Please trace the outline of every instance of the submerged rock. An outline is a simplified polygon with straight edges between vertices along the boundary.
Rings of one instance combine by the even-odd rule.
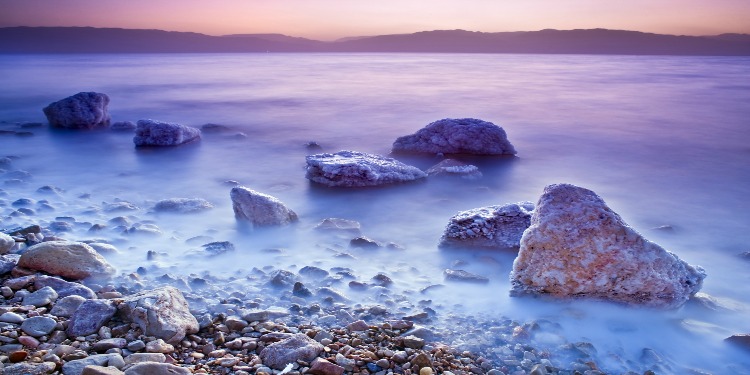
[[[677,308],[699,290],[706,275],[703,268],[691,266],[660,246],[645,239],[610,209],[600,197],[590,190],[567,184],[554,184],[546,187],[531,218],[531,226],[524,232],[511,275],[512,295],[532,294],[547,295],[562,298],[582,297],[607,300],[621,303],[662,308]]]
[[[230,195],[233,205],[234,214],[237,219],[249,221],[254,225],[264,226],[275,225],[285,225],[297,221],[298,218],[295,212],[288,208],[280,201],[276,198],[250,189],[245,187],[236,187],[231,190]]]
[[[415,167],[400,162],[394,159],[381,156],[353,151],[341,151],[333,154],[327,153],[306,156],[306,178],[314,182],[333,187],[360,187],[399,183],[412,181],[426,177],[426,173]]]
[[[516,151],[509,141],[503,128],[490,122],[471,118],[461,119],[444,119],[433,122],[413,134],[397,138],[393,145],[392,152],[410,152],[423,153],[498,155],[515,155]]]
[[[147,119],[143,119],[138,121],[133,140],[136,146],[176,146],[194,140],[200,139],[202,133],[199,129],[175,123],[170,123]]]
[[[115,269],[100,255],[92,248],[85,243],[62,241],[48,241],[29,247],[21,256],[17,265],[30,270],[41,271],[71,279],[78,280],[93,277],[107,277],[115,274]]]
[[[192,213],[207,210],[213,208],[212,204],[204,199],[198,198],[171,198],[162,200],[156,203],[154,207],[154,211],[163,212]]]
[[[461,282],[482,283],[488,283],[489,279],[486,277],[480,275],[474,274],[464,270],[450,269],[444,269],[444,276],[446,281],[457,281]]]
[[[514,248],[519,246],[522,234],[529,227],[534,204],[530,202],[520,202],[498,206],[488,206],[460,212],[451,218],[440,241],[440,247],[453,246],[461,246],[491,248]]]
[[[107,109],[110,99],[106,94],[91,92],[80,92],[80,93],[50,104],[42,110],[50,123],[54,127],[73,129],[92,129],[98,127],[108,126],[110,122],[110,116]]]
[[[137,126],[134,122],[130,121],[120,121],[122,122],[117,122],[113,123],[110,127],[111,130],[116,131],[131,131],[135,130]]]
[[[361,226],[359,222],[352,220],[345,219],[339,218],[326,218],[319,223],[313,228],[319,231],[330,232],[338,232],[346,234],[361,235]]]
[[[169,286],[138,293],[124,298],[118,308],[123,317],[139,325],[144,334],[160,338],[173,345],[178,343],[188,334],[198,332],[199,327],[196,318],[190,313],[187,302],[179,289]]]
[[[469,180],[473,180],[481,178],[482,174],[476,166],[463,163],[454,159],[446,159],[426,170],[429,176],[454,176]]]

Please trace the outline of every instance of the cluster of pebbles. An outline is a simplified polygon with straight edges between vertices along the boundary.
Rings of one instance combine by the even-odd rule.
[[[387,306],[350,304],[332,288],[321,287],[308,276],[315,275],[329,282],[350,271],[340,270],[334,276],[319,268],[308,266],[295,273],[273,269],[254,269],[247,275],[222,279],[208,275],[181,277],[140,268],[138,272],[109,279],[106,285],[88,284],[79,288],[94,291],[97,299],[108,299],[118,304],[127,296],[155,286],[166,285],[181,287],[200,328],[198,332],[188,334],[173,345],[160,338],[144,334],[141,327],[120,314],[112,316],[96,333],[83,336],[70,336],[71,312],[51,288],[37,288],[33,278],[48,280],[54,276],[22,273],[16,268],[3,271],[0,304],[0,360],[5,374],[140,374],[181,374],[198,373],[221,374],[407,374],[534,374],[603,374],[598,366],[596,349],[589,342],[569,343],[556,333],[560,327],[549,321],[518,322],[511,320],[490,320],[458,314],[441,316],[429,306],[407,316]],[[670,369],[657,353],[644,353],[651,363],[632,364],[622,361],[619,373],[634,374],[626,368]],[[37,225],[13,233],[17,241],[41,241],[58,238],[45,236]],[[275,356],[265,349],[295,340],[302,342]],[[244,293],[239,282],[257,286]],[[380,284],[387,285],[387,276],[379,275]],[[13,259],[13,255],[4,255],[3,260]]]

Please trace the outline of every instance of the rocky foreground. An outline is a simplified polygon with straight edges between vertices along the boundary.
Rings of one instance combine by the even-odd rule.
[[[75,282],[29,270],[14,264],[18,255],[3,255],[0,309],[0,360],[4,374],[181,374],[200,373],[223,374],[433,374],[601,374],[594,360],[597,350],[589,343],[565,343],[560,336],[542,346],[535,338],[536,333],[554,331],[552,322],[480,321],[470,317],[454,317],[453,328],[442,330],[425,327],[436,317],[433,310],[425,308],[422,313],[405,316],[381,305],[351,306],[331,288],[316,288],[315,282],[301,283],[300,276],[328,277],[328,271],[306,266],[296,275],[286,271],[266,272],[257,269],[246,280],[262,288],[253,298],[224,286],[233,281],[208,277],[183,280],[165,275],[150,275],[146,270],[106,280],[107,285]],[[16,241],[45,240],[39,227],[12,233]],[[173,286],[187,281],[190,286],[185,294]],[[462,348],[442,344],[443,340],[461,344]],[[386,276],[378,279],[383,286],[389,284]],[[554,347],[554,353],[542,347]]]

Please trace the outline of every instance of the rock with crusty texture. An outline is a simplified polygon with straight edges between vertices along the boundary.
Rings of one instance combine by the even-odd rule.
[[[80,93],[50,104],[42,110],[49,122],[54,127],[73,129],[90,129],[109,126],[110,122],[110,117],[107,107],[110,101],[109,97],[106,94],[93,92],[80,92]]]
[[[394,159],[376,155],[353,151],[341,151],[333,154],[327,153],[306,156],[306,178],[314,182],[333,187],[358,187],[375,186],[415,181],[423,178],[428,175],[416,167],[404,164]]]
[[[135,135],[133,140],[136,146],[175,146],[195,140],[201,139],[201,132],[199,129],[179,124],[163,122],[149,119],[138,120],[135,131]]]
[[[426,171],[429,176],[448,177],[459,177],[468,180],[475,180],[480,178],[483,176],[479,168],[474,165],[466,164],[454,159],[446,159],[431,167]]]
[[[158,212],[190,213],[199,212],[213,208],[212,204],[204,199],[198,198],[171,198],[158,201],[154,206],[154,210]]]
[[[250,221],[254,225],[262,226],[285,225],[294,222],[298,220],[297,214],[293,211],[285,206],[281,201],[274,197],[240,186],[232,189],[230,194],[236,219]]]
[[[263,364],[269,367],[280,370],[290,363],[294,363],[298,360],[309,362],[316,358],[324,348],[321,344],[304,334],[299,333],[288,338],[274,343],[267,346],[259,353]]]
[[[48,241],[29,247],[21,256],[17,265],[30,270],[41,271],[70,279],[79,280],[91,277],[98,278],[109,277],[115,273],[115,269],[100,255],[92,248],[85,243],[62,241]]]
[[[451,218],[440,241],[440,247],[459,246],[504,249],[518,247],[523,233],[530,224],[531,214],[534,208],[534,204],[530,202],[520,202],[511,204],[482,207],[460,212]]]
[[[0,255],[8,253],[15,245],[15,240],[10,236],[4,233],[0,233]]]
[[[199,328],[196,318],[190,313],[188,305],[182,293],[174,287],[168,286],[138,293],[124,298],[123,302],[118,306],[119,312],[123,318],[139,325],[145,335],[153,336],[160,338],[173,345],[177,344],[188,334],[197,332]]]
[[[512,295],[532,294],[566,298],[581,297],[660,308],[675,308],[680,306],[699,290],[706,275],[701,267],[688,265],[674,254],[647,240],[622,220],[620,216],[611,210],[599,196],[590,190],[567,184],[555,184],[546,187],[537,204],[531,220],[531,226],[524,232],[511,275]]]
[[[413,134],[397,138],[393,145],[392,152],[428,153],[433,154],[468,154],[491,155],[516,155],[516,150],[508,140],[506,133],[503,128],[490,122],[472,118],[452,119],[447,118],[433,122]]]

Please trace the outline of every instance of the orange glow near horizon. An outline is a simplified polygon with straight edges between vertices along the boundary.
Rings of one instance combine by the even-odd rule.
[[[750,33],[750,0],[633,0],[626,2],[607,2],[599,0],[570,0],[563,2],[548,0],[414,0],[370,2],[351,0],[135,0],[124,1],[104,0],[74,0],[58,1],[36,0],[0,0],[0,27],[15,26],[85,26],[190,31],[213,35],[249,33],[277,33],[323,40],[330,40],[350,36],[405,33],[441,29],[462,29],[488,32],[511,31],[527,31],[545,29],[607,28],[682,35],[712,35],[724,33]]]

